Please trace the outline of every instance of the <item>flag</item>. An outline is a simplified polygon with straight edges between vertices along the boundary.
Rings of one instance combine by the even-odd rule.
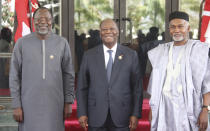
[[[29,4],[29,0],[15,0],[15,7],[17,18],[18,25],[17,28],[15,35],[15,42],[20,38],[23,36],[27,35],[27,34],[31,33],[30,24],[30,15]],[[32,9],[31,12],[33,16],[33,12],[38,8],[38,4],[37,0],[31,0]],[[32,27],[32,31],[34,31],[34,26],[33,26]],[[32,25],[33,25],[33,19],[32,20]]]
[[[200,40],[203,42],[207,42],[207,39],[210,39],[210,22],[209,24],[210,18],[210,0],[207,0],[205,1],[204,10],[202,14],[202,18],[201,29]]]

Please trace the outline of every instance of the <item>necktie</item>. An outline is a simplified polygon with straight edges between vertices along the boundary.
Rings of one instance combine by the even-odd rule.
[[[113,61],[112,56],[112,52],[114,51],[111,50],[106,51],[109,53],[109,58],[107,66],[107,73],[108,83],[110,80],[112,69]]]

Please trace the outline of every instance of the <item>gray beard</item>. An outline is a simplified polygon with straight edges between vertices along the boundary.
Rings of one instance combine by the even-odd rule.
[[[42,35],[44,35],[48,34],[49,31],[48,30],[40,31],[39,29],[38,33]]]
[[[177,42],[182,41],[184,40],[184,36],[183,35],[179,37],[174,37],[173,35],[173,40]]]

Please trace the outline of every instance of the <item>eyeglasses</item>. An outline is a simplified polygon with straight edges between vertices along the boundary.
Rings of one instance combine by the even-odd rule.
[[[38,18],[34,18],[34,21],[37,22],[41,22],[42,18],[43,19],[48,22],[52,21],[52,18],[42,17]]]

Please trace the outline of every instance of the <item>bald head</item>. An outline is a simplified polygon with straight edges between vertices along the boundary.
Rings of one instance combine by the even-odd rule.
[[[111,19],[107,19],[103,20],[100,24],[100,34],[103,44],[107,47],[111,49],[117,42],[119,34],[118,28],[116,23]]]
[[[41,10],[46,10],[48,13],[49,11],[49,13],[51,17],[52,18],[53,18],[51,13],[49,9],[45,7],[39,7],[38,10],[37,8],[33,14],[33,18],[35,18],[35,16],[37,13],[38,12]]]
[[[103,19],[105,20],[101,21],[100,25],[100,29],[101,27],[103,24],[104,23],[108,23],[106,22],[110,23],[113,23],[116,27],[118,30],[118,27],[116,23],[113,19],[107,18],[108,19]]]

